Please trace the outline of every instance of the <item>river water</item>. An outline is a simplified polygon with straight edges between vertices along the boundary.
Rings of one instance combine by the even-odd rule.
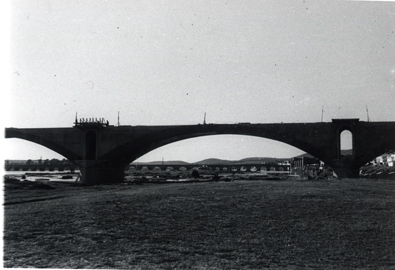
[[[59,171],[4,171],[4,176],[12,177],[13,178],[22,180],[33,181],[43,182],[54,181],[71,182],[75,182],[80,173],[79,169],[74,171],[75,172]],[[66,179],[62,179],[63,176],[68,176],[72,178]]]

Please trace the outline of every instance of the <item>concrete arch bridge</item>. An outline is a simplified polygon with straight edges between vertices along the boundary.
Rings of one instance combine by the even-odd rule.
[[[358,177],[360,167],[379,155],[395,148],[395,122],[363,122],[358,119],[333,119],[332,122],[310,123],[286,123],[258,124],[243,123],[237,124],[210,124],[162,126],[116,126],[81,123],[70,128],[5,128],[5,138],[17,138],[27,140],[44,146],[60,154],[78,166],[82,174],[82,181],[87,184],[114,183],[122,182],[124,177],[124,168],[141,156],[157,148],[173,142],[195,137],[221,134],[248,135],[271,139],[285,143],[300,149],[314,156],[332,167],[339,177]],[[340,156],[340,136],[345,129],[352,133],[352,156]]]

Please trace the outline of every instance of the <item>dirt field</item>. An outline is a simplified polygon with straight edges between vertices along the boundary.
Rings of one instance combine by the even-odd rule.
[[[246,181],[190,183],[98,186],[88,187],[78,187],[63,183],[49,183],[54,189],[46,189],[45,185],[34,185],[24,186],[7,182],[5,190],[4,253],[4,266],[11,268],[104,268],[133,269],[395,269],[395,181],[384,180],[344,179],[340,180],[324,180]]]

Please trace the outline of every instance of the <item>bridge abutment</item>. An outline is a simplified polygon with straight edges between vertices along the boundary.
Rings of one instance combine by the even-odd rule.
[[[333,168],[333,169],[339,178],[359,178],[359,171],[360,165],[357,164],[359,164],[356,160],[354,156],[348,155],[350,156],[344,156],[339,159],[334,159],[327,163]]]
[[[359,168],[355,169],[356,168],[338,167],[334,167],[333,169],[338,177],[339,178],[359,178]]]
[[[104,165],[99,163],[95,161],[85,161],[80,168],[81,173],[82,177],[81,182],[86,185],[109,184],[113,184],[122,183],[124,180],[124,167]]]

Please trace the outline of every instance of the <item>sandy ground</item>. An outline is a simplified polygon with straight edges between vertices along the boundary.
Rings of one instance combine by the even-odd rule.
[[[74,268],[161,269],[395,269],[395,181],[358,179],[320,180],[247,181],[99,186],[80,187],[65,183],[33,184],[5,183],[4,228],[4,267],[15,268]]]

